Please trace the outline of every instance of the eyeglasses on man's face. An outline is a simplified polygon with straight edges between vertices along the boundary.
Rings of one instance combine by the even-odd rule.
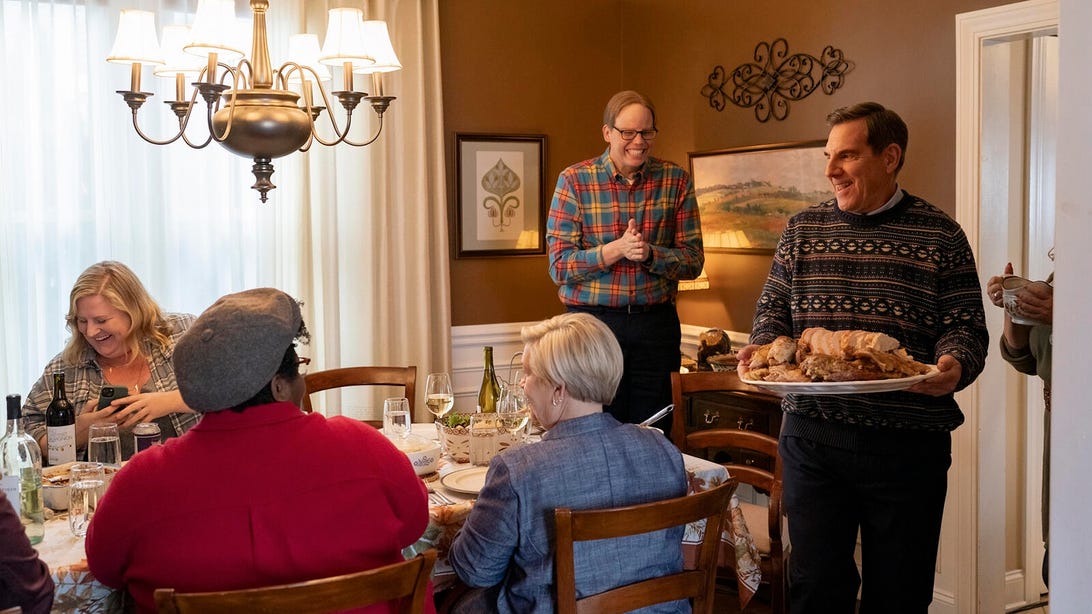
[[[658,133],[658,129],[638,130],[622,130],[612,125],[613,129],[619,132],[623,140],[628,141],[634,140],[638,134],[646,141],[651,141],[655,139]]]

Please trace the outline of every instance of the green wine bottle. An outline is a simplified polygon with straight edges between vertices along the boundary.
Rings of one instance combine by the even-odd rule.
[[[500,387],[495,373],[493,361],[493,348],[490,346],[484,346],[484,368],[482,381],[478,395],[478,408],[479,412],[494,413],[497,411],[497,407],[500,397]]]
[[[54,372],[53,377],[54,389],[53,398],[46,410],[47,440],[47,458],[50,466],[76,461],[75,409],[71,402],[67,399],[65,391],[65,377],[64,372]]]

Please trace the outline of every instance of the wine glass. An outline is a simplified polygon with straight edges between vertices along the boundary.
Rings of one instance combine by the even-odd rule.
[[[447,372],[428,373],[425,387],[426,405],[429,411],[439,420],[452,410],[454,399],[451,382]]]
[[[412,421],[409,408],[408,398],[402,397],[400,398],[389,398],[384,401],[384,411],[383,415],[384,425],[384,433],[390,438],[398,437],[399,439],[404,440],[410,435],[412,428]]]
[[[498,408],[498,417],[501,427],[505,433],[509,434],[513,444],[518,445],[525,442],[531,417],[528,400],[524,391],[517,383],[507,386]]]

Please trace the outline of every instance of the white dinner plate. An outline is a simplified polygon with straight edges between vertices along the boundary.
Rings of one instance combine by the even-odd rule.
[[[440,481],[443,486],[455,492],[473,495],[477,495],[483,487],[485,483],[485,479],[488,467],[484,466],[474,466],[467,468],[456,470],[441,477]]]
[[[935,365],[929,365],[930,372],[920,375],[893,379],[858,381],[832,382],[776,382],[758,381],[740,378],[742,382],[782,394],[807,394],[820,395],[873,393],[897,391],[905,389],[919,382],[937,375],[939,371]]]

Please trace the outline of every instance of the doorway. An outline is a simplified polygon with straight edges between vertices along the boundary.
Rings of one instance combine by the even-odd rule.
[[[1054,155],[1056,134],[1058,1],[1032,0],[957,16],[957,216],[975,252],[983,284],[1011,261],[1017,274],[1044,279],[1052,266],[1046,255],[1054,241]],[[987,304],[987,321],[991,335],[991,355],[977,383],[959,396],[969,420],[955,434],[951,493],[960,492],[945,523],[952,525],[957,546],[938,562],[938,587],[952,587],[952,608],[934,607],[934,611],[999,612],[1038,602],[1044,587],[1039,571],[1042,558],[1040,495],[1042,480],[1043,405],[1039,380],[1018,374],[998,356],[996,348],[1002,325],[1001,311]]]

